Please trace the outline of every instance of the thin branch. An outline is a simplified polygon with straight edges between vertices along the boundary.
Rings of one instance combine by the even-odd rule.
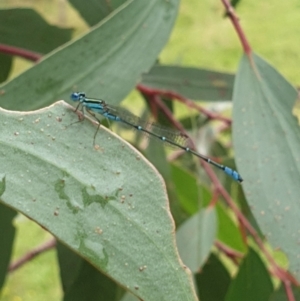
[[[229,247],[223,243],[219,241],[215,241],[215,246],[223,252],[226,256],[232,260],[235,265],[238,265],[239,263],[239,259],[241,259],[245,256],[243,254]]]
[[[36,62],[41,59],[42,55],[38,53],[20,48],[3,44],[0,44],[0,52],[6,54],[17,56],[30,60]]]
[[[139,83],[136,87],[140,92],[150,97],[156,95],[160,95],[167,98],[175,99],[191,108],[195,109],[199,112],[206,116],[208,119],[213,120],[218,120],[222,121],[228,125],[231,125],[231,119],[227,118],[215,113],[211,112],[207,109],[203,108],[189,99],[175,92],[168,90],[164,90],[152,88],[146,86]]]
[[[18,259],[14,262],[10,264],[8,271],[11,272],[15,271],[17,269],[40,254],[55,247],[56,243],[56,240],[53,238],[51,239],[45,243],[31,250],[27,253]]]
[[[291,285],[291,282],[289,281],[284,281],[283,283],[285,288],[287,297],[288,297],[288,301],[296,301],[296,300],[293,293]]]
[[[221,186],[220,187],[218,187],[222,190],[220,192],[229,206],[233,211],[242,225],[244,226],[254,239],[260,249],[265,255],[270,264],[271,264],[274,275],[275,275],[284,282],[285,281],[290,281],[295,285],[299,285],[299,284],[295,278],[293,277],[286,271],[279,266],[269,252],[265,246],[264,243],[254,228],[240,210],[231,198],[225,189]]]
[[[252,51],[251,48],[243,31],[240,25],[239,20],[233,8],[228,0],[221,0],[226,9],[226,13],[232,22],[234,27],[235,28],[238,35],[241,43],[243,47],[244,51],[249,57]]]

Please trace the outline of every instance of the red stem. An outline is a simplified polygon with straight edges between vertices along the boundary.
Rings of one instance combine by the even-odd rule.
[[[290,281],[284,281],[283,283],[285,288],[288,299],[288,301],[296,301],[296,299],[295,298],[292,290]]]
[[[263,242],[256,231],[252,226],[250,223],[238,208],[231,198],[230,197],[226,190],[221,186],[218,188],[223,190],[222,191],[221,193],[228,204],[238,218],[240,222],[248,231],[252,236],[256,242],[262,252],[263,252],[270,263],[272,267],[272,269],[275,275],[285,283],[287,281],[291,281],[294,285],[299,285],[296,279],[286,271],[284,270],[279,266],[266,248]]]
[[[238,259],[242,259],[244,255],[241,253],[233,249],[232,249],[226,245],[219,241],[215,241],[215,246],[219,249],[224,253],[225,253],[227,257],[231,259],[234,263],[236,265],[240,264]]]
[[[150,97],[156,95],[160,95],[167,98],[175,99],[185,104],[189,107],[195,109],[199,112],[203,114],[209,119],[214,120],[218,120],[222,121],[228,125],[231,125],[231,119],[227,118],[215,113],[209,111],[204,108],[203,108],[192,101],[188,99],[183,96],[172,91],[166,90],[162,90],[148,87],[144,85],[140,84],[139,83],[136,87],[141,93],[145,94]]]
[[[22,48],[18,48],[16,47],[3,44],[0,44],[0,52],[3,53],[15,56],[18,56],[32,61],[37,62],[42,56],[41,54],[23,49]]]
[[[11,263],[8,270],[10,271],[8,272],[12,272],[14,271],[27,262],[31,260],[40,254],[48,250],[53,248],[56,244],[56,240],[54,239],[55,238],[51,239],[45,243],[31,250],[20,258],[15,261],[16,262]]]
[[[240,40],[243,47],[245,53],[250,57],[251,51],[252,51],[250,46],[244,33],[240,25],[239,20],[236,14],[235,13],[234,8],[233,8],[228,0],[221,0],[224,6],[225,6],[226,12],[233,24],[234,28],[235,28]]]

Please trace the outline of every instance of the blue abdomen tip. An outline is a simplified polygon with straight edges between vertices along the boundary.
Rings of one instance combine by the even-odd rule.
[[[225,166],[224,172],[228,175],[232,177],[232,178],[240,183],[244,182],[243,181],[242,177],[239,174],[239,173],[234,170],[230,169],[232,168],[226,167]]]

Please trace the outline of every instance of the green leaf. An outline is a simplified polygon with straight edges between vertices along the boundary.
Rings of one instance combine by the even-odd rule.
[[[118,297],[122,291],[113,281],[98,271],[98,270],[85,260],[60,243],[57,243],[57,252],[59,261],[60,271],[64,293],[64,301],[89,300],[99,300],[97,301],[106,300],[119,300]]]
[[[288,299],[286,290],[284,286],[282,285],[281,284],[280,288],[273,293],[268,301],[289,301]],[[300,300],[300,288],[298,287],[294,287],[293,285],[292,290],[293,294],[295,299],[293,300]]]
[[[242,238],[241,235],[240,229],[234,223],[230,217],[228,215],[222,205],[222,204],[218,203],[216,207],[217,211],[219,224],[218,231],[218,239],[231,248],[243,253],[247,250]]]
[[[153,139],[149,137],[150,139],[147,147],[145,150],[145,155],[150,162],[154,165],[166,181],[170,181],[170,166],[168,163],[165,153],[164,145],[155,139]],[[140,134],[142,133],[137,133]]]
[[[208,204],[212,197],[211,193],[204,185],[200,185],[195,177],[189,172],[185,170],[174,164],[171,165],[172,171],[172,181],[174,185],[175,190],[182,208],[190,215],[195,214],[199,209],[199,205],[205,206]],[[199,197],[201,200],[201,204],[199,204]]]
[[[69,99],[72,89],[85,90],[88,95],[105,99],[108,103],[117,104],[131,91],[138,81],[140,74],[149,70],[168,38],[177,15],[179,0],[164,1],[160,0],[147,1],[143,0],[132,0],[127,2],[97,26],[90,32],[74,42],[54,52],[36,65],[0,88],[4,93],[0,97],[0,105],[6,109],[21,110],[30,110],[43,107],[58,99]]]
[[[120,301],[140,301],[138,298],[131,294],[132,293],[127,292]]]
[[[273,291],[273,286],[268,271],[259,257],[252,249],[249,249],[249,253],[241,265],[238,273],[235,279],[232,281],[225,299],[227,301],[241,301],[239,300],[248,301],[263,301],[268,300],[270,296]]]
[[[0,110],[2,129],[0,133],[0,142],[1,148],[0,165],[6,176],[6,189],[2,197],[3,202],[24,214],[50,232],[71,249],[136,296],[145,300],[169,300],[170,294],[173,300],[196,300],[195,294],[190,276],[180,262],[175,244],[174,223],[171,217],[164,183],[157,171],[130,145],[115,135],[101,127],[96,138],[97,148],[93,147],[93,137],[96,127],[86,120],[70,125],[78,120],[71,107],[63,102],[59,102],[48,108],[29,113],[13,112]]]
[[[299,279],[300,275],[299,246],[300,232],[297,226],[300,214],[299,198],[300,192],[300,142],[299,127],[296,119],[292,114],[292,109],[297,98],[297,91],[272,67],[262,59],[253,54],[251,62],[245,55],[242,59],[236,79],[233,100],[234,98],[233,125],[234,143],[237,159],[237,164],[239,171],[244,179],[243,188],[254,215],[259,225],[274,248],[280,247],[287,254],[291,264],[290,269]]]
[[[201,271],[201,272],[196,274],[195,277],[199,293],[200,301],[217,301],[224,300],[229,285],[231,281],[231,278],[228,272],[222,263],[215,254],[211,254],[205,265]],[[217,284],[217,290],[216,287],[216,282]]]
[[[233,87],[234,77],[232,74],[218,72],[202,69],[188,67],[168,66],[155,65],[148,73],[142,75],[142,84],[156,89],[169,90],[173,91],[191,99],[200,100],[220,101],[221,100],[231,100]]]
[[[249,223],[251,223],[252,226],[261,238],[263,239],[265,238],[263,233],[262,233],[261,229],[258,224],[249,205],[249,204],[246,199],[244,192],[241,185],[239,185],[237,193],[234,199],[238,200],[239,205],[240,209],[245,217],[246,217]]]
[[[80,14],[89,25],[92,26],[96,24],[107,16],[114,10],[127,1],[125,0],[113,0],[115,1],[99,0],[95,1],[95,0],[86,1],[76,0],[69,0],[70,3],[77,9]]]
[[[7,78],[11,69],[12,65],[12,57],[9,55],[4,54],[0,53],[0,67],[1,65],[0,74],[0,83],[4,82]]]
[[[217,228],[217,223],[215,209],[210,207],[202,210],[190,218],[181,225],[176,234],[177,245],[180,256],[183,260],[184,264],[188,266],[192,272],[197,272],[205,262],[209,254],[215,239]]]
[[[0,10],[0,43],[22,48],[44,54],[49,52],[71,39],[72,29],[68,29],[60,28],[56,26],[50,25],[34,10],[26,8],[16,8],[12,9],[8,9]]]
[[[6,206],[0,203],[0,229],[2,229],[0,232],[0,242],[1,240],[0,249],[0,292],[6,278],[12,252],[15,235],[15,228],[12,223],[13,220],[17,213],[17,212]],[[2,179],[2,183],[0,183],[0,196],[4,191],[3,187],[6,180]]]
[[[4,193],[6,186],[5,176],[4,175],[0,183],[0,196]]]

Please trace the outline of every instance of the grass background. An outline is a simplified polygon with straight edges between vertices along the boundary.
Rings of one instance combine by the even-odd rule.
[[[179,15],[174,30],[168,43],[160,56],[161,63],[198,67],[216,70],[235,72],[238,66],[242,51],[240,43],[229,19],[223,17],[224,11],[221,1],[213,0],[182,0]],[[237,11],[243,29],[253,50],[267,60],[287,78],[293,85],[298,86],[300,82],[300,74],[298,70],[300,47],[300,2],[295,0],[285,1],[275,0],[267,2],[263,1],[259,2],[247,0],[242,0]],[[23,301],[58,300],[62,297],[55,251],[51,250],[43,254],[8,276],[7,280],[2,292],[1,301]],[[37,10],[50,23],[55,25],[75,28],[75,35],[84,33],[88,28],[78,15],[65,0],[1,0],[0,8],[17,7],[31,7]],[[50,235],[23,216],[19,216],[14,222],[17,229],[17,239],[14,246],[13,261],[34,247],[49,239]],[[14,62],[13,71],[9,77],[12,78],[30,66],[30,62],[17,58]]]

